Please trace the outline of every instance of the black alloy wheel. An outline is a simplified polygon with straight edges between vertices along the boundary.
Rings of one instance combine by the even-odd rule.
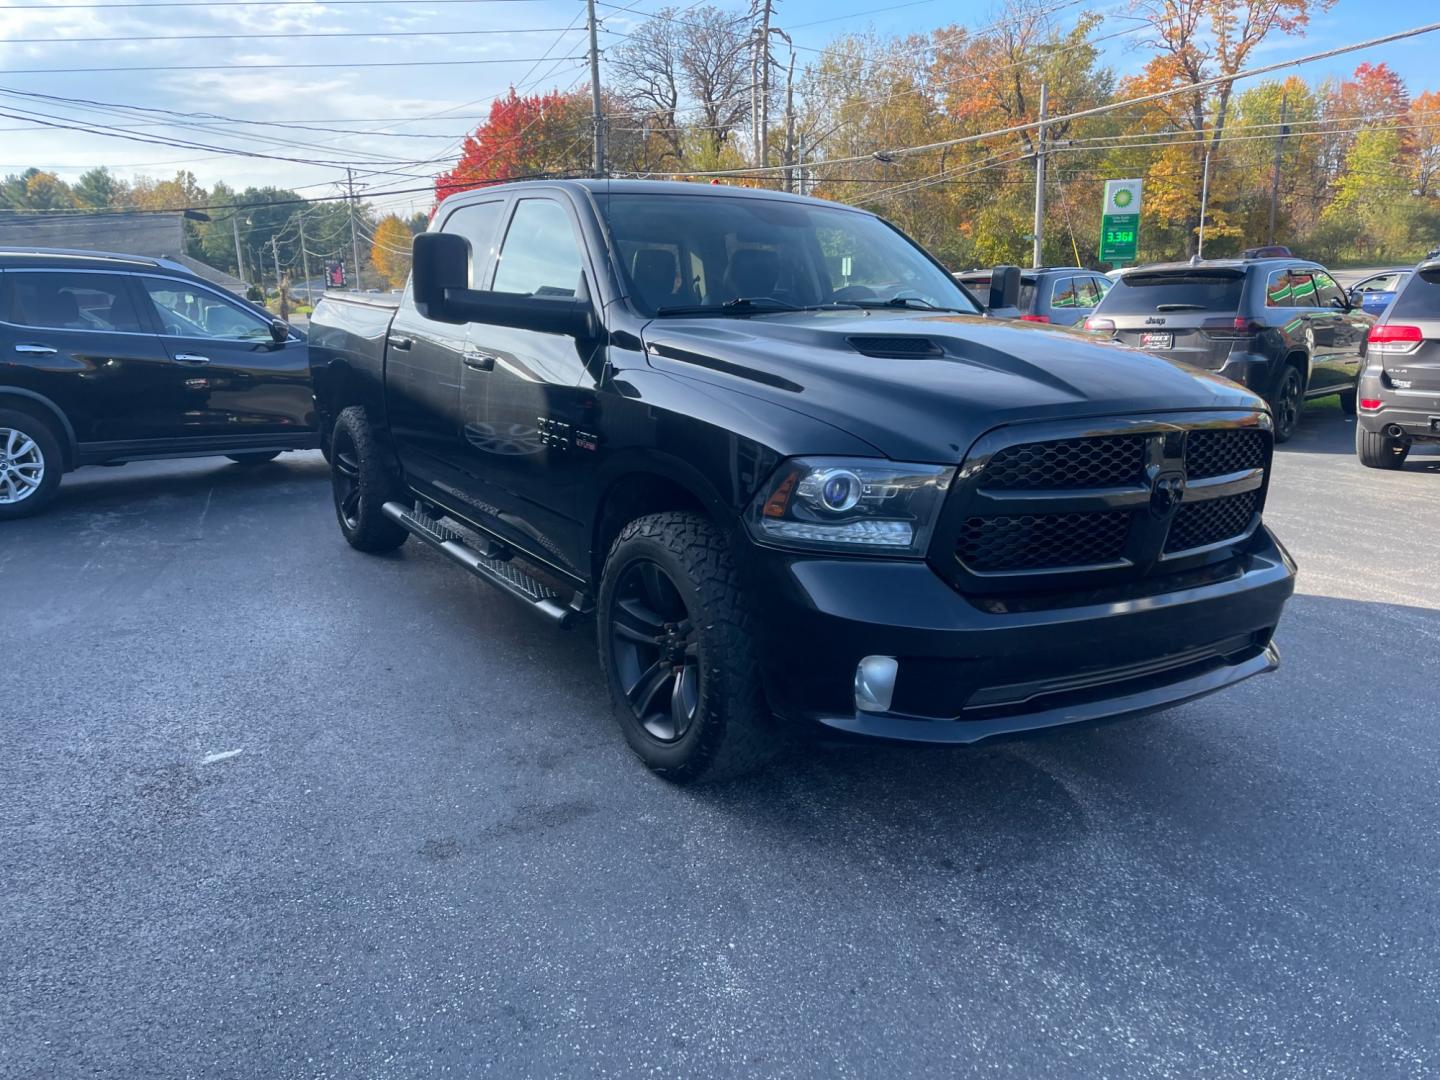
[[[333,438],[331,468],[335,502],[337,513],[349,531],[358,530],[361,498],[360,467],[358,452],[351,433],[343,426],[337,428]]]
[[[675,582],[660,565],[647,559],[638,559],[625,568],[616,586],[616,595],[610,613],[611,654],[615,677],[636,720],[649,736],[662,743],[674,743],[682,739],[694,724],[700,703],[699,639],[693,619]]]
[[[1271,403],[1274,426],[1274,439],[1276,443],[1286,442],[1293,436],[1300,420],[1304,391],[1303,378],[1298,368],[1287,364]]]

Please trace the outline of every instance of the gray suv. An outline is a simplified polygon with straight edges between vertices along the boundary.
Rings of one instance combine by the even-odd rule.
[[[1021,285],[1017,308],[992,310],[991,315],[1072,327],[1089,315],[1111,287],[1111,281],[1098,271],[1091,271],[1076,267],[1049,267],[1021,270]],[[973,270],[954,274],[957,280],[984,302],[991,282],[992,270]]]
[[[1354,412],[1356,382],[1366,347],[1366,336],[1376,317],[1351,304],[1347,294],[1321,265],[1289,257],[1152,265],[1125,271],[1086,322],[1085,328],[1171,360],[1220,374],[1261,394],[1270,403],[1277,443],[1293,436],[1305,400],[1339,393],[1345,411]]]
[[[1358,388],[1359,406],[1356,429],[1356,450],[1361,463],[1372,468],[1400,468],[1415,441],[1440,441],[1440,258],[1429,258],[1411,273],[1382,317],[1369,332],[1367,362],[1361,374]]]

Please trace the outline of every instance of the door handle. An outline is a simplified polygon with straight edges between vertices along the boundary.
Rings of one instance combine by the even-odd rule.
[[[468,368],[479,371],[493,371],[497,359],[490,354],[468,353],[463,357],[463,363]]]
[[[409,351],[413,345],[413,338],[392,335],[387,337],[387,342],[390,348],[400,351]]]
[[[14,351],[19,354],[42,355],[54,355],[58,352],[57,348],[49,346],[36,344],[18,344],[14,346]]]
[[[209,364],[210,358],[202,355],[185,353],[176,353],[174,359],[178,362],[196,364]]]

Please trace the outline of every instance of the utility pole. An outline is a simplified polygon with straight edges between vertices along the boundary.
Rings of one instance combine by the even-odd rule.
[[[307,305],[313,305],[310,274],[308,266],[308,253],[306,249],[306,240],[303,228],[303,212],[301,212],[297,219],[299,234],[299,238],[302,261],[302,269],[305,279],[305,289]]]
[[[1035,145],[1036,175],[1033,232],[1032,266],[1039,269],[1043,264],[1043,238],[1046,188],[1046,131],[1045,124],[1048,106],[1048,84],[1042,83],[1040,87],[1038,122]]]
[[[757,99],[751,113],[755,117],[756,163],[760,168],[768,165],[768,112],[771,62],[769,44],[774,0],[758,0],[761,23],[758,39],[758,53],[755,66],[757,76],[755,88]]]
[[[1281,168],[1282,170],[1284,140],[1289,132],[1287,117],[1288,95],[1282,95],[1280,110],[1279,132],[1276,142],[1273,165],[1269,215],[1269,228],[1268,243],[1273,245],[1276,241],[1276,228]]]
[[[798,193],[803,196],[808,194],[807,187],[807,179],[805,166],[806,148],[805,133],[801,132],[798,142]]]
[[[347,168],[347,185],[349,196],[349,218],[351,235],[354,279],[352,286],[353,291],[362,291],[358,240],[356,228],[356,211],[355,194],[352,169]]]
[[[1203,250],[1207,207],[1208,201],[1208,187],[1211,153],[1207,146],[1204,159],[1202,183],[1202,192],[1197,250],[1195,257],[1196,261],[1203,260]]]
[[[278,258],[278,244],[276,236],[272,233],[271,239],[272,255],[275,271],[277,290],[277,296],[281,319],[288,321],[288,301],[285,293],[285,289]]]
[[[794,192],[795,171],[794,167],[795,153],[795,120],[793,86],[793,80],[796,55],[792,44],[786,83],[785,134],[784,160],[786,167],[784,185],[784,191]]]
[[[245,280],[245,272],[238,223],[239,210],[231,214],[237,265],[237,276],[243,283]]]
[[[594,0],[587,0],[593,129],[593,171],[596,178],[602,178],[606,172],[604,120],[602,106],[598,43],[597,39],[598,29]]]

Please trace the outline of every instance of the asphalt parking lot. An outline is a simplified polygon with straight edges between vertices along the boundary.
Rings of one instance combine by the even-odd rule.
[[[589,632],[559,633],[413,543],[394,557],[365,557],[346,548],[332,519],[324,462],[308,453],[248,473],[223,461],[156,462],[73,474],[51,513],[4,527],[0,559],[0,1075],[7,1077],[355,1077],[576,1075],[1421,1077],[1440,1071],[1440,550],[1440,453],[1418,450],[1400,474],[1366,471],[1353,459],[1350,425],[1329,402],[1279,455],[1267,517],[1303,567],[1280,637],[1282,671],[1156,718],[969,752],[818,746],[736,786],[679,791],[646,774],[611,727]]]

